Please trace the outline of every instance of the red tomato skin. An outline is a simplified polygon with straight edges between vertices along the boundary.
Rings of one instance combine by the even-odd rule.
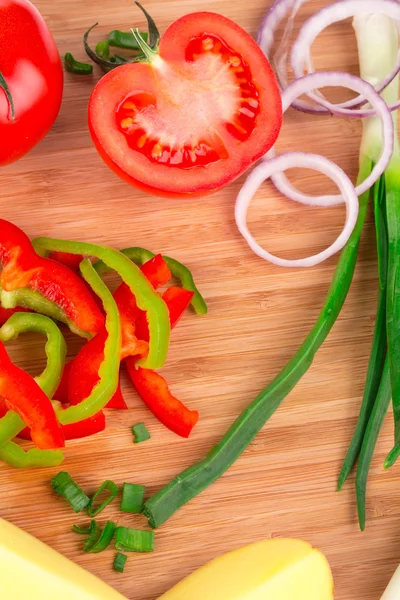
[[[136,170],[130,170],[120,161],[114,160],[108,146],[117,142],[111,138],[117,130],[116,118],[110,116],[109,106],[115,98],[115,105],[119,104],[123,98],[118,96],[121,82],[131,77],[134,69],[142,90],[147,90],[147,82],[153,78],[151,65],[144,63],[121,66],[111,71],[100,80],[93,90],[89,103],[88,119],[90,132],[97,151],[108,166],[124,180],[139,189],[157,196],[171,198],[193,198],[208,195],[227,185],[237,178],[270,149],[277,138],[282,124],[282,109],[280,93],[273,71],[261,50],[252,37],[238,25],[220,14],[206,12],[187,14],[173,23],[161,38],[159,49],[160,56],[168,61],[184,61],[185,45],[194,35],[204,33],[217,34],[234,49],[240,51],[252,69],[252,74],[255,81],[261,84],[260,92],[263,99],[263,113],[250,139],[240,145],[247,148],[239,157],[235,157],[235,166],[230,165],[232,161],[228,160],[192,170],[169,169],[170,173],[166,173],[167,168],[148,161],[148,165],[140,164],[141,174],[147,170],[147,177],[138,176],[138,165],[143,158],[132,152],[130,159]],[[217,167],[221,173],[210,182],[210,175]],[[269,116],[268,134],[263,133]],[[192,173],[197,170],[197,180],[193,182]],[[99,126],[99,122],[105,123],[104,127]],[[129,148],[125,154],[129,155]]]
[[[15,121],[11,120],[10,108],[3,90],[0,88],[0,165],[8,164],[20,158],[30,150],[48,133],[58,114],[61,104],[63,89],[63,69],[55,42],[44,20],[33,4],[26,0],[0,0],[0,70],[7,83],[14,101],[15,109]]]

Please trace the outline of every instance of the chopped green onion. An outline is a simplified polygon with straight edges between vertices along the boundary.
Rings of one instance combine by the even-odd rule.
[[[115,534],[115,548],[118,550],[133,552],[154,552],[154,531],[139,530],[123,527],[117,527]]]
[[[144,503],[145,487],[141,485],[128,483],[125,482],[123,485],[122,494],[122,498],[120,506],[121,511],[125,512],[134,513],[141,513],[143,504]]]
[[[107,521],[105,526],[101,534],[95,519],[91,522],[96,524],[93,527],[93,537],[90,535],[84,546],[84,552],[97,553],[104,551],[108,547],[112,540],[117,527],[116,523],[111,521]]]
[[[80,534],[89,534],[91,533],[91,529],[90,526],[86,527],[82,527],[76,524],[74,524],[72,528],[75,533]]]
[[[66,499],[76,513],[78,513],[84,509],[90,502],[90,498],[85,494],[81,488],[71,477],[68,472],[59,472],[56,476],[51,479],[51,485],[54,491],[61,496]]]
[[[118,492],[118,487],[114,482],[110,480],[103,481],[103,483],[91,498],[89,503],[87,509],[88,516],[93,517],[97,516],[107,505],[113,501],[116,496]],[[109,496],[96,508],[92,508],[98,496],[102,494],[103,491],[109,492]]]
[[[151,438],[150,434],[147,429],[144,423],[139,423],[133,426],[132,427],[132,431],[134,438],[134,443],[141,443]]]
[[[100,537],[100,529],[98,525],[96,520],[93,519],[90,524],[89,532],[90,530],[89,536],[85,542],[84,545],[84,550],[85,552],[89,552],[92,547],[96,544]]]
[[[122,553],[118,552],[115,557],[113,564],[113,569],[118,572],[122,573],[124,571],[126,560],[127,562],[127,555],[126,555]]]

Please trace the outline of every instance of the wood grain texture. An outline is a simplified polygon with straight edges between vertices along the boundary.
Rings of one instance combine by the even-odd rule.
[[[147,196],[126,185],[105,167],[92,145],[86,125],[88,96],[99,74],[88,78],[67,74],[62,112],[48,137],[23,160],[0,171],[0,215],[24,228],[27,234],[79,239],[122,247],[138,245],[169,254],[189,264],[210,307],[209,316],[188,314],[174,333],[168,364],[163,371],[176,395],[201,412],[201,419],[190,441],[181,440],[163,428],[142,405],[125,380],[123,387],[130,411],[109,414],[107,431],[93,439],[69,442],[64,467],[89,492],[107,478],[146,484],[151,494],[215,443],[240,411],[291,357],[316,319],[334,270],[336,258],[312,270],[280,270],[253,256],[235,228],[233,213],[235,198],[244,177],[212,197],[190,201],[162,200]],[[0,515],[17,524],[110,583],[132,600],[153,600],[181,578],[220,553],[269,536],[292,536],[306,539],[326,553],[334,573],[337,600],[377,600],[400,559],[399,463],[386,473],[381,464],[392,443],[392,418],[388,416],[374,456],[368,490],[367,531],[362,535],[357,526],[353,475],[342,493],[335,493],[337,476],[349,442],[360,403],[373,330],[377,284],[373,226],[370,218],[365,228],[354,284],[338,321],[312,367],[243,456],[224,477],[184,508],[156,533],[156,552],[152,555],[131,555],[123,575],[112,572],[113,549],[96,556],[82,553],[82,540],[71,531],[73,522],[85,522],[51,494],[49,480],[58,469],[18,471],[0,465]],[[270,185],[265,185],[255,199],[250,215],[252,228],[261,242],[282,256],[295,257],[320,250],[336,236],[344,219],[344,208],[320,209],[303,207],[280,198]],[[95,20],[100,22],[94,41],[110,30],[145,22],[130,0],[35,0],[56,38],[61,54],[67,51],[84,60],[81,35]],[[279,151],[300,149],[325,153],[355,178],[361,124],[354,121],[312,117],[288,111],[277,147]],[[226,0],[147,0],[146,5],[162,31],[179,16],[194,10],[215,10],[233,19],[254,35],[270,0],[236,1]],[[316,68],[356,70],[356,50],[350,23],[340,23],[328,29],[315,44]],[[44,359],[41,341],[33,336],[11,346],[12,356],[33,373],[39,372]],[[311,192],[323,192],[330,184],[312,172],[295,173],[296,182]],[[130,425],[144,420],[153,437],[143,445],[132,445]],[[120,517],[115,503],[100,517],[115,518],[126,525],[144,527],[143,517]],[[311,1],[302,11],[302,19],[324,3]],[[79,341],[68,338],[70,354],[76,352]]]

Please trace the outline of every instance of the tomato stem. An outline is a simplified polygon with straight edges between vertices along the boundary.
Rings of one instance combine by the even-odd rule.
[[[147,60],[150,64],[158,54],[157,49],[153,49],[143,40],[141,36],[138,28],[134,28],[136,29],[131,29],[133,36],[139,47],[142,52]]]
[[[13,99],[7,83],[4,77],[0,71],[0,88],[3,89],[7,99],[9,106],[11,110],[11,120],[14,121],[15,119],[15,109]]]
[[[155,22],[148,12],[144,8],[137,0],[136,4],[144,14],[146,18],[148,26],[149,36],[149,45],[152,50],[157,50],[160,38],[160,34]]]

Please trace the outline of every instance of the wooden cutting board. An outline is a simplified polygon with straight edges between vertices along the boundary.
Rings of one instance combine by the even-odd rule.
[[[188,313],[174,333],[168,362],[163,371],[176,395],[202,415],[191,440],[181,440],[161,426],[143,406],[124,377],[123,389],[130,411],[109,413],[107,431],[91,439],[69,442],[64,467],[89,492],[107,478],[145,484],[151,494],[202,455],[218,440],[246,404],[269,382],[298,348],[318,314],[334,271],[336,258],[312,270],[286,270],[274,267],[253,255],[236,230],[233,213],[235,198],[245,177],[210,197],[194,200],[160,200],[132,189],[105,167],[92,145],[86,123],[87,98],[100,74],[96,71],[91,77],[66,74],[64,103],[59,117],[48,137],[24,159],[0,171],[0,214],[33,236],[44,235],[110,244],[118,248],[137,245],[174,256],[189,265],[210,307],[207,317]],[[370,217],[366,225],[353,287],[338,321],[309,371],[238,462],[219,481],[187,505],[156,533],[156,552],[152,555],[130,555],[124,575],[112,572],[113,549],[98,555],[83,554],[81,539],[71,531],[72,524],[85,522],[84,516],[77,517],[50,491],[49,480],[59,469],[17,471],[0,464],[0,515],[35,535],[111,584],[132,600],[153,600],[177,581],[218,554],[270,536],[292,536],[306,539],[326,552],[334,573],[337,600],[377,600],[400,559],[399,463],[386,473],[381,464],[392,443],[392,417],[388,417],[378,444],[369,479],[366,533],[361,533],[357,526],[353,475],[341,493],[335,492],[338,473],[352,434],[362,394],[373,328],[377,293],[376,258],[373,227]],[[302,256],[322,249],[336,237],[344,220],[344,208],[311,209],[280,198],[267,183],[256,197],[250,212],[251,228],[266,247],[286,257]],[[81,35],[94,21],[101,23],[92,38],[97,43],[110,29],[144,25],[144,19],[130,0],[39,0],[35,1],[54,34],[61,54],[70,51],[79,59],[85,59]],[[323,152],[355,178],[361,124],[355,121],[312,117],[288,111],[277,149]],[[146,5],[162,30],[184,13],[199,10],[215,10],[233,19],[254,35],[271,0],[236,1],[228,0],[147,0]],[[356,71],[356,47],[350,23],[340,23],[328,29],[315,44],[316,67]],[[10,346],[13,358],[32,373],[40,372],[44,359],[42,339],[33,336]],[[312,172],[292,173],[296,183],[312,193],[326,191],[330,184]],[[150,442],[134,446],[129,426],[143,420],[152,434]],[[116,504],[101,515],[102,519],[117,518],[129,526],[145,527],[144,517],[120,517]],[[304,8],[298,23],[323,3],[311,1]],[[77,338],[68,337],[69,351],[72,356],[79,346]]]

